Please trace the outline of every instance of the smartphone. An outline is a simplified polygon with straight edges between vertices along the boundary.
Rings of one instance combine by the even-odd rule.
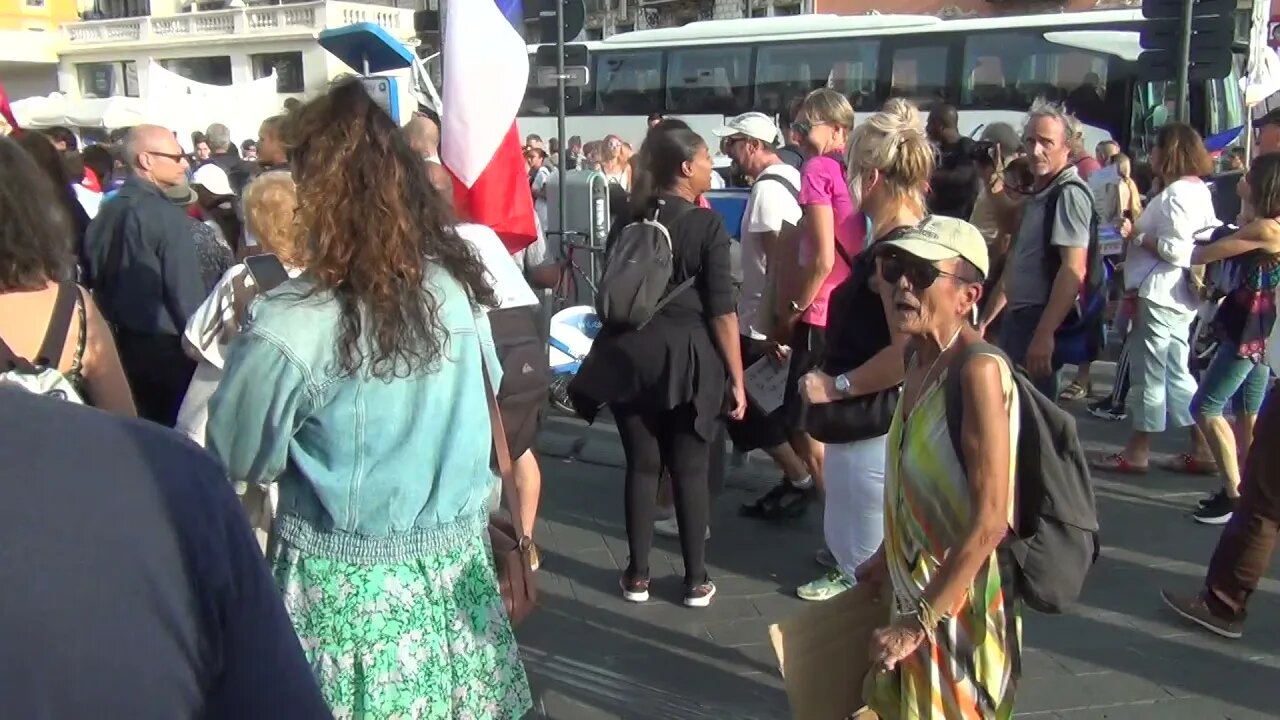
[[[289,279],[288,273],[281,262],[275,255],[267,254],[262,254],[247,257],[244,261],[247,270],[260,291],[264,293],[276,287]]]

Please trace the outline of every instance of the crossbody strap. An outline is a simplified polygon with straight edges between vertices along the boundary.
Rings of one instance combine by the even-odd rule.
[[[59,283],[48,326],[41,347],[33,363],[55,369],[61,358],[78,296],[78,290],[73,282],[66,281]]]
[[[481,351],[483,373],[489,413],[493,449],[496,456],[506,504],[516,536],[517,543],[522,551],[528,548],[531,543],[531,538],[522,525],[519,509],[520,505],[520,494],[514,478],[513,465],[495,390],[492,384],[489,363],[482,346]]]

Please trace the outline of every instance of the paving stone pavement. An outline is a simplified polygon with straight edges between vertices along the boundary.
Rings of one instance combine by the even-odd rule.
[[[707,562],[720,592],[710,609],[692,610],[680,606],[682,565],[675,540],[655,539],[652,600],[642,607],[623,602],[616,583],[628,556],[622,517],[622,450],[611,427],[555,417],[542,433],[544,492],[537,539],[542,552],[541,609],[517,632],[536,699],[531,719],[572,720],[669,718],[673,720],[767,720],[789,718],[786,698],[767,634],[767,626],[801,608],[793,589],[822,572],[811,558],[822,540],[817,508],[796,525],[780,526],[738,518],[736,507],[776,477],[767,464],[753,461],[734,471],[714,508]],[[1214,481],[1155,472],[1142,478],[1099,475],[1096,479],[1105,548],[1078,608],[1062,617],[1024,613],[1024,667],[1017,698],[1017,716],[1058,720],[1249,720],[1280,717],[1280,582],[1269,578],[1254,599],[1244,639],[1230,642],[1186,626],[1164,608],[1157,594],[1160,588],[1196,588],[1221,528],[1193,524],[1187,513]],[[1128,428],[1077,414],[1084,439],[1093,449],[1119,449]],[[1156,446],[1160,452],[1179,452],[1186,438],[1169,436]]]

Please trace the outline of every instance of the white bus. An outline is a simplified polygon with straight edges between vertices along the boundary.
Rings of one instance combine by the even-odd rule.
[[[951,103],[960,110],[961,132],[968,134],[987,124],[1003,120],[1018,128],[1026,110],[1037,97],[1065,102],[1085,125],[1087,150],[1103,139],[1115,139],[1137,159],[1145,158],[1157,128],[1174,115],[1174,82],[1143,82],[1135,78],[1142,13],[1137,9],[953,20],[911,15],[832,16],[816,15],[695,22],[681,27],[635,31],[588,43],[590,82],[567,108],[567,135],[591,142],[613,133],[639,147],[650,113],[682,118],[704,137],[726,117],[753,110],[777,116],[786,123],[789,102],[820,86],[833,87],[851,98],[860,117],[879,108],[888,97],[904,96],[926,109],[936,100]],[[1206,137],[1242,126],[1245,120],[1237,70],[1229,78],[1192,83],[1190,98],[1191,123]],[[531,81],[519,116],[519,130],[546,138],[556,137],[556,89],[536,87],[531,46]]]

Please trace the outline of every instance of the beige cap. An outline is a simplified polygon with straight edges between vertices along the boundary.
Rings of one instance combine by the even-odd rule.
[[[881,242],[876,247],[893,247],[925,260],[936,261],[960,257],[971,263],[987,278],[989,271],[989,258],[986,240],[979,230],[968,222],[944,216],[930,216],[913,228],[909,228],[892,239]]]

